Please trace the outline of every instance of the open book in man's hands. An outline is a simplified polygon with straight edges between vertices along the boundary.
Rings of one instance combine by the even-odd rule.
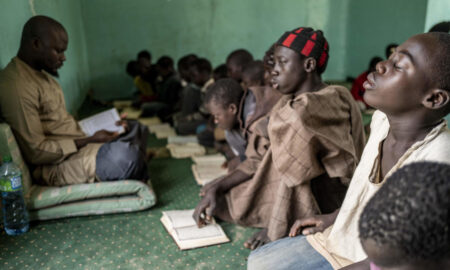
[[[192,216],[194,212],[194,208],[190,210],[182,210],[162,211],[163,215],[160,220],[175,242],[181,250],[191,249],[201,247],[223,243],[231,241],[225,234],[220,225],[216,224],[214,220],[209,224],[199,229]]]
[[[96,132],[103,129],[108,131],[121,133],[125,132],[123,126],[116,126],[116,122],[121,120],[116,108],[112,108],[112,109],[105,111],[84,119],[78,122],[80,126],[84,133],[88,136],[92,136]]]

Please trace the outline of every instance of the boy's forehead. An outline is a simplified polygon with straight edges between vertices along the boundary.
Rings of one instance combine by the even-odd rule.
[[[218,100],[218,98],[216,97],[214,98],[212,98],[206,105],[206,106],[211,112],[216,113],[224,111],[224,105],[222,100]]]
[[[274,51],[274,57],[281,56],[285,56],[287,57],[298,53],[294,50],[293,49],[282,46],[276,46],[275,50]]]
[[[418,66],[422,66],[427,68],[431,67],[435,59],[437,43],[434,37],[428,36],[423,34],[421,35],[417,35],[412,37],[402,44],[396,48],[396,52],[402,54],[406,55],[412,61],[414,65]]]

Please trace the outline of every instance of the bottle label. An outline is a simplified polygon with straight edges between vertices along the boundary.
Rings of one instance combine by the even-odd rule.
[[[0,181],[0,187],[1,191],[7,192],[11,192],[20,190],[22,186],[21,183],[21,176],[14,176],[9,179],[7,178],[2,178]]]

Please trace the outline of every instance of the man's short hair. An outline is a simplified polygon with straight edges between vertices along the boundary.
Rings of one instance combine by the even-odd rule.
[[[220,79],[227,78],[227,68],[225,64],[222,64],[218,66],[213,70],[213,75],[215,79],[219,80]]]
[[[439,88],[445,90],[450,91],[450,34],[442,32],[432,32],[427,35],[432,35],[436,40],[438,44],[438,50],[437,48],[438,53],[432,58],[433,63],[432,64],[432,71],[435,75],[435,80],[437,83]]]
[[[157,62],[157,66],[162,67],[160,68],[166,69],[173,68],[174,63],[172,58],[168,56],[163,56],[159,58]]]
[[[238,49],[229,54],[226,61],[229,62],[231,62],[239,66],[243,69],[246,65],[252,61],[253,61],[253,57],[251,53],[244,49]]]
[[[25,45],[26,42],[35,38],[39,38],[42,39],[46,37],[52,31],[62,31],[66,32],[66,31],[62,24],[50,17],[41,15],[36,15],[38,16],[34,16],[27,21],[24,26],[22,32],[21,42],[21,46]]]
[[[138,59],[143,58],[149,59],[150,61],[151,57],[151,53],[147,50],[143,50],[139,52],[137,57]]]
[[[259,82],[263,83],[264,81],[264,65],[262,61],[258,60],[248,63],[246,66],[243,70],[242,74],[249,77],[251,81],[255,82]]]
[[[127,63],[126,71],[128,75],[132,76],[130,77],[135,77],[139,75],[139,65],[137,61],[136,60],[132,60]]]
[[[188,70],[190,67],[193,61],[194,61],[199,58],[194,54],[188,54],[179,59],[178,64],[177,62],[178,70]]]
[[[210,62],[205,58],[199,58],[195,60],[194,60],[191,65],[191,68],[195,69],[200,73],[206,73],[211,74],[212,72],[212,66]]]

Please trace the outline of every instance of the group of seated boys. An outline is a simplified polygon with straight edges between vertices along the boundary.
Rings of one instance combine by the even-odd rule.
[[[133,79],[138,92],[133,105],[142,109],[142,116],[156,116],[175,125],[178,134],[196,134],[203,145],[216,147],[226,155],[228,174],[204,186],[199,193],[201,197],[193,216],[199,227],[206,225],[215,217],[228,222],[262,229],[244,243],[252,251],[248,259],[248,269],[450,269],[450,199],[450,132],[444,118],[450,111],[450,34],[437,32],[414,35],[396,48],[389,57],[373,66],[363,83],[365,104],[375,109],[370,128],[370,137],[366,140],[359,106],[347,88],[324,83],[321,76],[325,72],[332,49],[322,32],[305,26],[284,33],[270,47],[261,60],[255,60],[248,51],[240,49],[229,54],[225,64],[213,69],[208,59],[189,54],[178,60],[176,73],[172,58],[164,55],[152,66],[150,53],[142,51],[136,60],[128,63],[127,72]],[[122,135],[102,130],[88,138],[81,130],[77,122],[66,110],[61,88],[54,78],[65,59],[68,37],[63,25],[48,17],[36,15],[25,24],[18,54],[0,74],[0,105],[2,118],[11,126],[26,160],[32,169],[35,182],[48,185],[62,185],[129,178],[147,180],[148,176],[145,148],[148,130],[137,122],[124,119],[118,123],[128,130]]]

